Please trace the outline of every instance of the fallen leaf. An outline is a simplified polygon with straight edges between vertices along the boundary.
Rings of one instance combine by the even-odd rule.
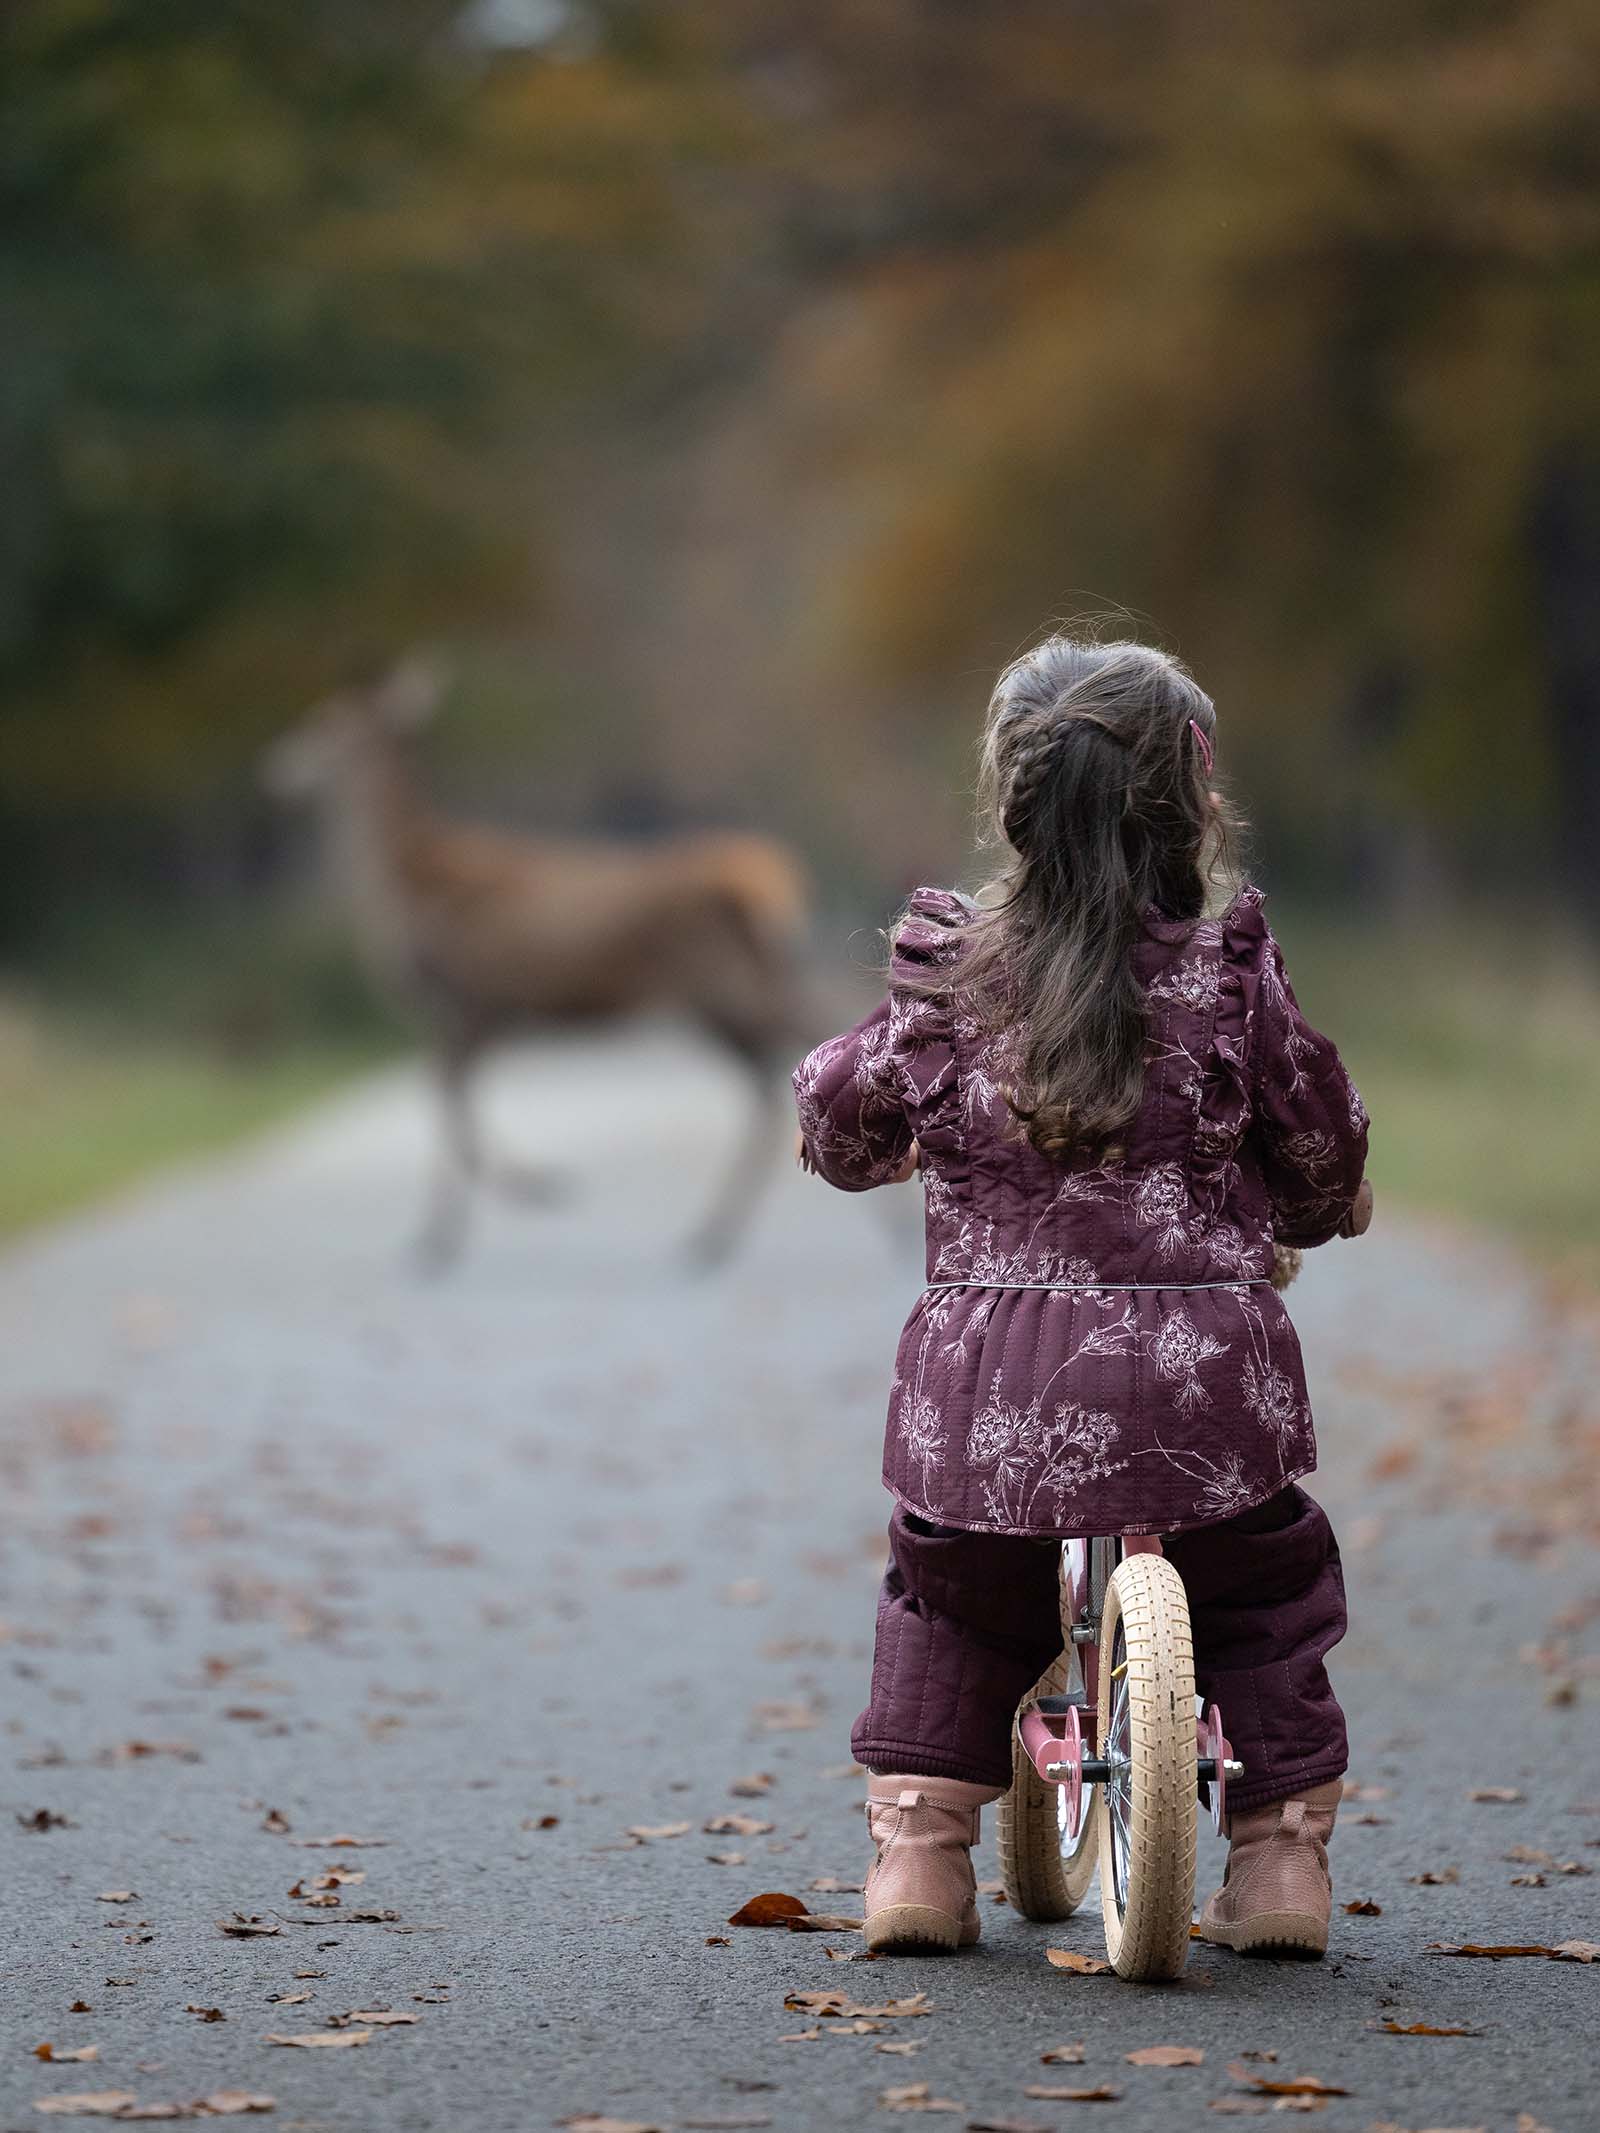
[[[1459,1868],[1452,1866],[1441,1871],[1427,1870],[1407,1878],[1410,1884],[1425,1886],[1454,1885],[1460,1881]]]
[[[761,1797],[768,1793],[777,1780],[772,1773],[758,1772],[733,1780],[728,1787],[730,1795],[737,1797]]]
[[[69,2011],[75,2013],[84,2013],[93,2011],[91,2004],[79,1999],[70,2004]]]
[[[230,1919],[218,1921],[219,1930],[227,1936],[241,1938],[280,1936],[282,1930],[281,1924],[274,1920],[267,1920],[257,1915],[248,1915],[235,1913]]]
[[[765,1731],[807,1730],[817,1727],[820,1715],[810,1705],[792,1700],[767,1700],[757,1704],[753,1715]]]
[[[1470,1801],[1481,1803],[1510,1804],[1524,1801],[1525,1795],[1517,1788],[1492,1786],[1472,1788],[1467,1796]]]
[[[714,1835],[730,1835],[748,1838],[771,1833],[775,1827],[775,1823],[739,1813],[733,1813],[710,1818],[702,1824],[702,1833]]]
[[[814,2026],[801,2032],[782,2035],[777,2040],[782,2043],[819,2040],[823,2034],[820,2026]]]
[[[835,1914],[818,1914],[806,1913],[802,1915],[792,1915],[781,1921],[792,1932],[838,1933],[843,1932],[856,1933],[862,1930],[862,1918]]]
[[[194,2004],[187,2004],[185,2010],[205,2022],[210,2023],[223,2022],[226,2018],[224,2012],[218,2008]]]
[[[1008,2118],[976,2118],[967,2120],[966,2133],[1053,2133],[1053,2129],[1037,2121]]]
[[[548,1830],[559,1826],[559,1817],[551,1812],[535,1818],[524,1818],[520,1825],[523,1830]]]
[[[847,1881],[831,1875],[815,1877],[806,1885],[811,1891],[827,1893],[861,1893],[865,1885],[860,1881]]]
[[[199,2101],[199,2107],[206,2115],[234,2115],[271,2112],[276,2108],[275,2099],[269,2095],[233,2089],[213,2091]]]
[[[354,2025],[364,2025],[372,2028],[416,2025],[422,2018],[408,2012],[379,2009],[350,2011],[330,2018],[333,2027],[342,2029]]]
[[[1386,2018],[1369,2026],[1379,2032],[1396,2035],[1440,2037],[1482,2036],[1484,2032],[1480,2029],[1452,2026],[1435,2026],[1424,2023],[1404,2024]]]
[[[799,1898],[782,1892],[767,1892],[748,1899],[726,1922],[736,1927],[767,1927],[784,1925],[790,1920],[807,1916],[807,1908]]]
[[[1509,1885],[1515,1887],[1526,1887],[1543,1888],[1549,1885],[1546,1877],[1542,1872],[1534,1871],[1509,1877]]]
[[[887,2055],[910,2056],[922,2049],[922,2040],[894,2040],[878,2042],[873,2049],[878,2053]]]
[[[786,1993],[783,2003],[786,2009],[833,2018],[856,2017],[901,2019],[929,2015],[933,2011],[925,1992],[873,2005],[856,2003],[841,1991],[818,1990]]]
[[[366,1848],[381,1847],[387,1844],[388,1840],[359,1835],[341,1833],[329,1836],[304,1838],[296,1840],[303,1848]]]
[[[704,1945],[708,1947],[729,1947],[733,1943],[724,1935],[711,1935],[704,1938]]]
[[[374,2033],[371,2028],[351,2028],[351,2029],[293,2034],[268,2033],[263,2040],[279,2046],[303,2048],[345,2048],[363,2045],[369,2041]]]
[[[1369,1898],[1363,1898],[1348,1902],[1342,1907],[1348,1915],[1359,1916],[1381,1916],[1381,1906],[1375,1901]]]
[[[1127,2062],[1138,2065],[1168,2067],[1203,2065],[1205,2055],[1202,2049],[1184,2045],[1156,2045],[1135,2050],[1124,2055]]]
[[[313,1996],[307,1991],[292,1993],[275,1993],[268,1996],[269,2004],[291,2005],[309,2002]]]
[[[1305,2095],[1327,2097],[1343,2097],[1351,2092],[1337,2086],[1325,2083],[1318,2077],[1306,2075],[1283,2080],[1277,2080],[1255,2074],[1241,2060],[1228,2063],[1227,2072],[1237,2083],[1260,2094],[1284,2097]]]
[[[1372,1802],[1392,1797],[1392,1788],[1383,1785],[1355,1783],[1347,1779],[1344,1783],[1341,1799],[1347,1801]]]
[[[261,1832],[277,1835],[290,1834],[291,1826],[286,1817],[275,1809],[269,1809],[260,1825]]]
[[[741,1852],[724,1852],[706,1855],[707,1863],[723,1866],[743,1866],[746,1862],[746,1855]]]
[[[921,2082],[886,2089],[880,2093],[879,2102],[882,2108],[895,2112],[947,2112],[964,2110],[965,2106],[951,2099],[933,2095],[929,2082]]]
[[[1030,2084],[1025,2087],[1023,2093],[1031,2099],[1083,2102],[1107,2102],[1119,2100],[1121,2092],[1113,2086],[1104,2083],[1089,2087],[1079,2087],[1039,2084]]]
[[[34,2048],[34,2057],[48,2063],[86,2063],[98,2059],[98,2047],[91,2044],[73,2048],[61,2049],[45,2041]]]
[[[635,1825],[628,1828],[624,1834],[646,1841],[654,1839],[669,1839],[681,1837],[689,1833],[693,1825],[687,1821],[657,1825]]]
[[[580,2113],[560,2119],[557,2124],[568,2129],[570,2133],[665,2133],[665,2129],[653,2122],[622,2120],[610,2116]]]
[[[1041,2064],[1080,2064],[1084,2062],[1085,2054],[1085,2045],[1081,2042],[1075,2042],[1045,2049],[1040,2055]]]
[[[1569,1940],[1552,1947],[1541,1944],[1429,1944],[1430,1951],[1439,1955],[1500,1960],[1520,1958],[1539,1958],[1590,1963],[1600,1959],[1600,1943],[1581,1940]]]
[[[65,2093],[36,2100],[34,2109],[46,2114],[118,2116],[136,2103],[133,2092],[119,2091]]]
[[[121,1905],[136,1900],[136,1892],[128,1890],[101,1892],[94,1900],[104,1903]]]
[[[1108,1973],[1111,1966],[1106,1961],[1070,1950],[1058,1948],[1047,1948],[1045,1952],[1047,1961],[1055,1967],[1080,1975],[1096,1975]]]

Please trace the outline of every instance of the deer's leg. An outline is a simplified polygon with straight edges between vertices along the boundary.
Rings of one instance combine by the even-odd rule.
[[[439,1108],[439,1139],[424,1219],[417,1246],[419,1259],[429,1268],[442,1269],[460,1256],[466,1237],[472,1183],[481,1165],[481,1153],[470,1095],[471,1051],[452,1046],[437,1055],[433,1063]]]
[[[731,1164],[712,1204],[689,1240],[690,1258],[705,1268],[724,1262],[747,1227],[760,1193],[773,1171],[781,1142],[780,1123],[787,1109],[787,1081],[771,1043],[712,1022],[713,1032],[730,1048],[751,1076],[756,1098]]]

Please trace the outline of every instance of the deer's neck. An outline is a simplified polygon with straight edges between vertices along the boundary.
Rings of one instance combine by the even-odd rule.
[[[346,766],[330,812],[334,863],[350,902],[358,936],[370,963],[388,981],[405,981],[412,968],[412,930],[405,859],[426,826],[426,811],[411,770],[393,746],[373,742]]]

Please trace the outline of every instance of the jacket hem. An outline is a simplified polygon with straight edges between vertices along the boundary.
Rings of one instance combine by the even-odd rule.
[[[899,1488],[885,1472],[882,1483],[902,1510],[929,1523],[961,1531],[991,1534],[1019,1539],[1048,1540],[1108,1537],[1108,1524],[1114,1534],[1135,1531],[1159,1535],[1175,1534],[1226,1523],[1229,1519],[1260,1506],[1317,1469],[1314,1458],[1275,1477],[1269,1477],[1245,1499],[1232,1504],[1227,1512],[1211,1517],[1172,1518],[1155,1525],[1130,1526],[1091,1517],[1072,1522],[1017,1527],[963,1517],[920,1501]]]
[[[988,1763],[932,1750],[923,1745],[880,1738],[853,1736],[851,1745],[855,1761],[891,1775],[902,1774],[953,1779],[986,1787],[997,1786],[1003,1791],[1011,1786],[1013,1774],[1009,1759]]]

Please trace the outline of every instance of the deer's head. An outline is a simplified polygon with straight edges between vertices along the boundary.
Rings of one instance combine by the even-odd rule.
[[[273,795],[289,800],[313,796],[431,720],[444,693],[445,678],[433,663],[415,656],[403,660],[374,681],[345,687],[314,706],[309,713],[268,748],[261,765],[262,782]]]

